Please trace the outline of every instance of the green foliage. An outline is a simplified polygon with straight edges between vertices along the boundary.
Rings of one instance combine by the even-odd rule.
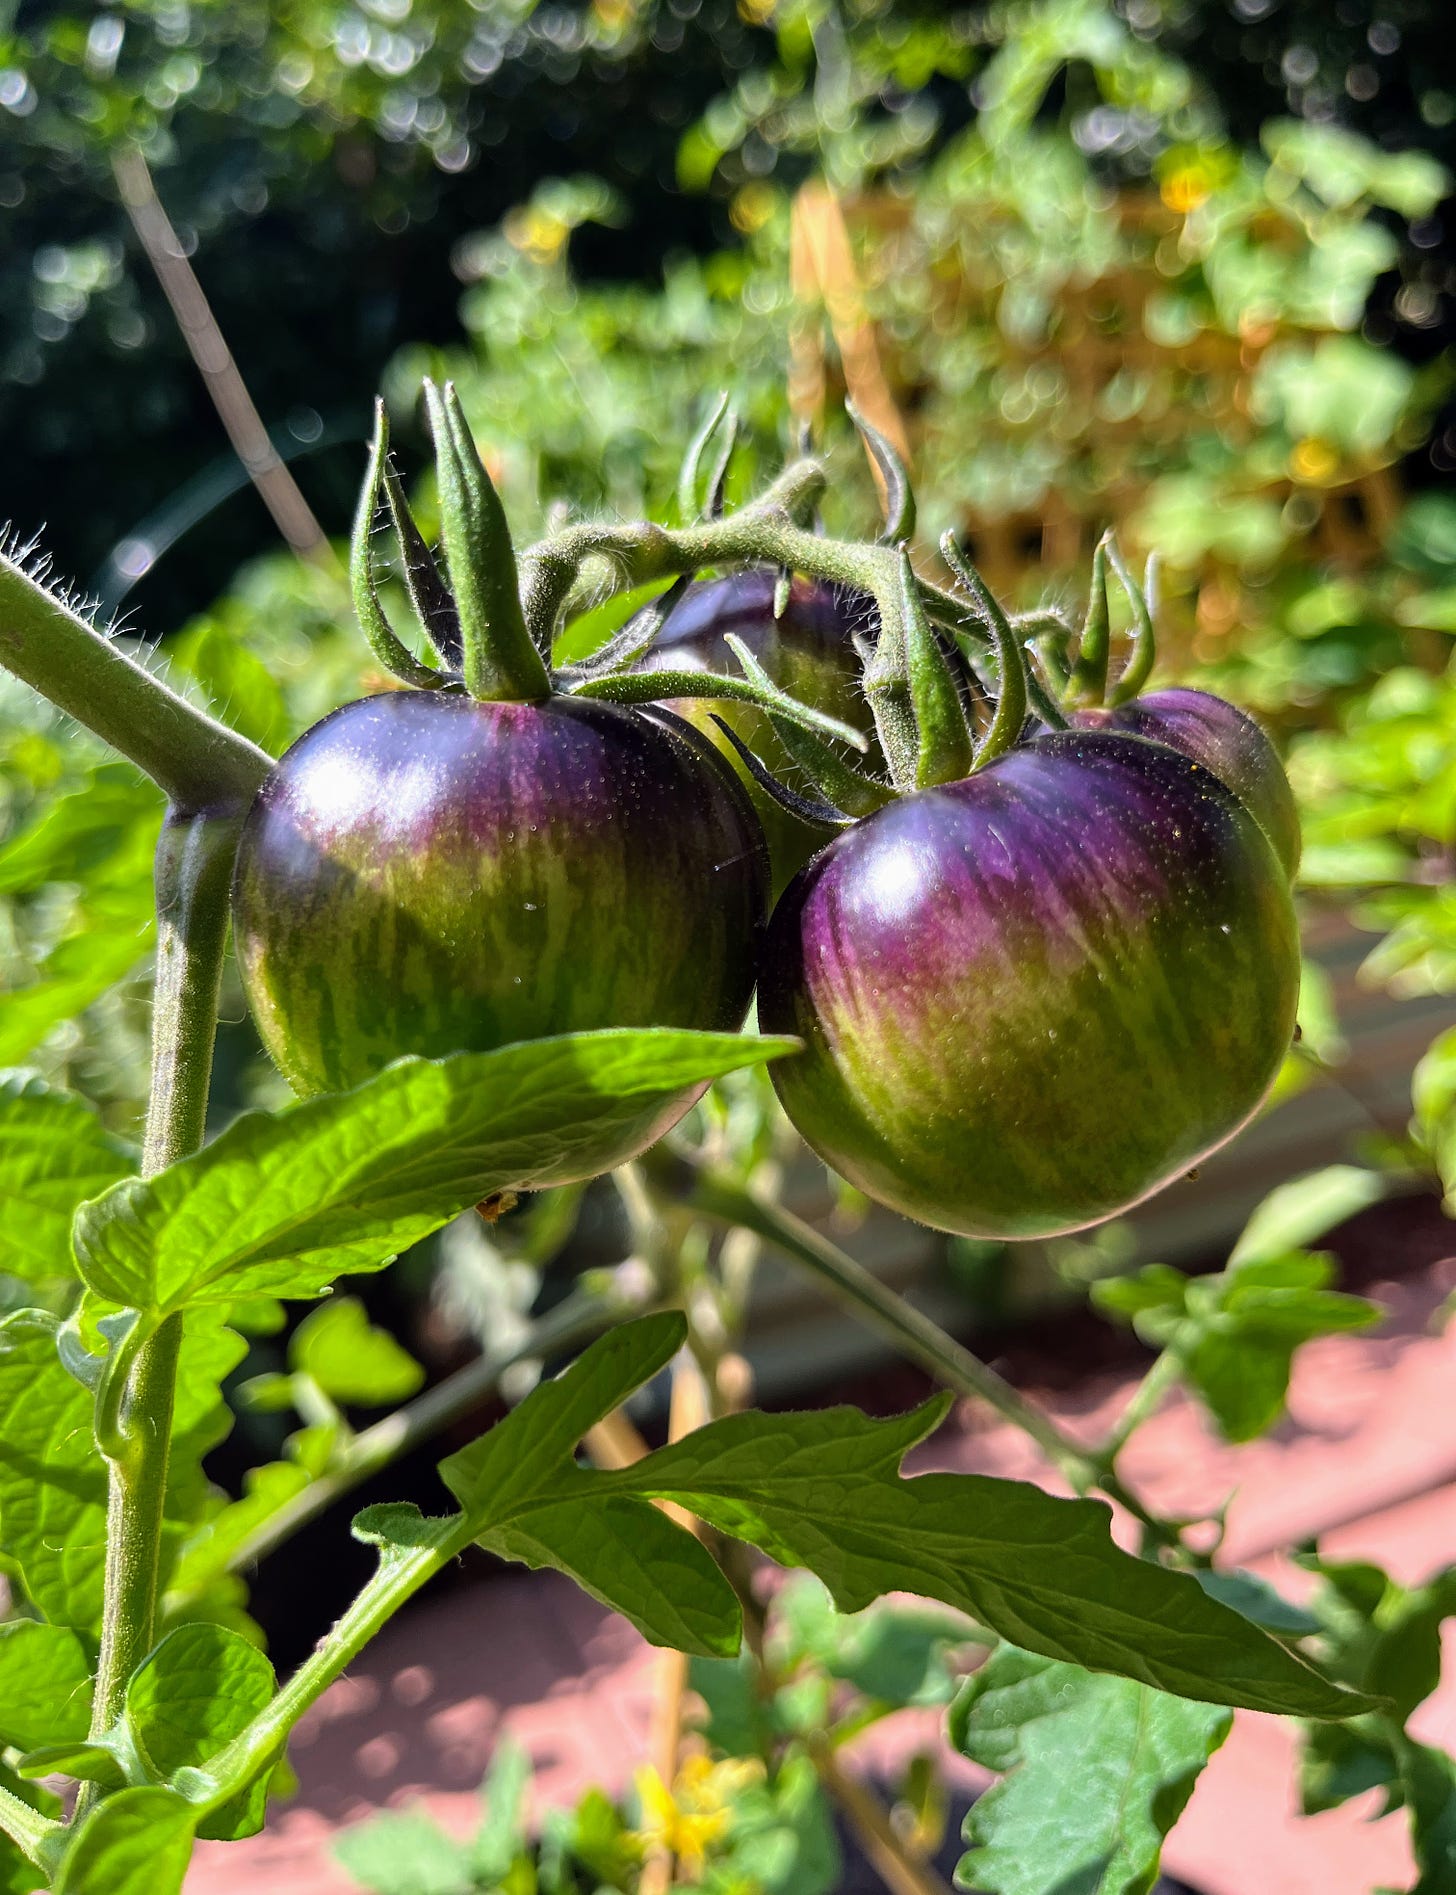
[[[275,1114],[247,1114],[201,1152],[152,1179],[123,1182],[80,1211],[74,1241],[82,1278],[96,1294],[159,1317],[188,1304],[261,1296],[317,1297],[341,1272],[379,1269],[400,1249],[437,1229],[468,1205],[566,1166],[599,1144],[604,1126],[647,1122],[672,1095],[725,1071],[789,1051],[794,1042],[652,1029],[614,1029],[453,1056],[445,1061],[400,1060],[354,1092],[305,1102]]]
[[[1227,1712],[1181,1700],[1125,1678],[1097,1677],[1005,1646],[968,1680],[950,1714],[950,1741],[967,1757],[1005,1779],[975,1801],[964,1834],[972,1849],[959,1866],[958,1879],[991,1895],[1057,1895],[1073,1886],[1094,1895],[1146,1895],[1156,1881],[1162,1843],[1185,1805],[1200,1771],[1227,1735],[1232,1720]]]
[[[1145,1342],[1168,1352],[1229,1441],[1247,1441],[1269,1430],[1283,1413],[1294,1351],[1313,1337],[1364,1329],[1381,1320],[1379,1305],[1328,1288],[1337,1274],[1334,1258],[1294,1247],[1375,1201],[1386,1189],[1378,1173],[1337,1165],[1277,1189],[1254,1213],[1222,1272],[1194,1278],[1165,1265],[1151,1264],[1129,1276],[1106,1279],[1091,1286],[1092,1301],[1105,1313],[1131,1322]]]
[[[1384,1792],[1387,1808],[1406,1807],[1419,1879],[1410,1895],[1439,1895],[1456,1868],[1456,1775],[1449,1755],[1414,1740],[1406,1728],[1411,1715],[1440,1682],[1442,1624],[1456,1612],[1456,1569],[1444,1568],[1419,1587],[1405,1588],[1372,1563],[1328,1561],[1310,1553],[1301,1561],[1321,1579],[1310,1608],[1322,1626],[1326,1660],[1333,1672],[1383,1698],[1383,1716],[1362,1716],[1338,1732],[1324,1725],[1307,1730],[1299,1782],[1305,1811],[1327,1810],[1377,1787]]]
[[[76,1206],[131,1173],[135,1162],[133,1151],[104,1131],[90,1102],[77,1095],[51,1089],[33,1073],[0,1073],[0,1270],[38,1284],[73,1277],[69,1236]]]
[[[106,1475],[92,1437],[93,1401],[91,1390],[67,1371],[58,1348],[59,1326],[54,1316],[23,1309],[0,1324],[0,1550],[14,1563],[28,1599],[53,1624],[90,1632],[99,1624],[106,1539]],[[174,1546],[184,1523],[201,1510],[207,1492],[200,1474],[200,1459],[226,1432],[232,1420],[219,1395],[220,1384],[243,1355],[243,1340],[205,1309],[189,1317],[184,1331],[167,1501],[166,1543]]]
[[[0,1740],[19,1750],[30,1750],[42,1742],[78,1742],[86,1736],[90,1715],[92,1656],[85,1642],[70,1628],[22,1619],[0,1624]]]
[[[341,1404],[373,1406],[399,1403],[419,1391],[425,1372],[388,1332],[369,1323],[362,1304],[355,1298],[335,1295],[306,1317],[290,1339],[289,1356],[294,1373],[309,1376],[328,1398]]]
[[[540,1385],[507,1420],[441,1465],[473,1539],[505,1557],[560,1567],[662,1643],[665,1613],[681,1614],[680,1649],[710,1653],[737,1648],[738,1603],[691,1537],[664,1520],[677,1541],[653,1527],[647,1500],[670,1500],[781,1562],[817,1573],[841,1609],[857,1611],[888,1590],[934,1597],[1052,1658],[1117,1672],[1190,1697],[1324,1716],[1354,1709],[1299,1659],[1201,1592],[1190,1577],[1123,1555],[1111,1540],[1104,1506],[1054,1498],[1029,1485],[957,1474],[900,1479],[899,1462],[945,1415],[944,1398],[894,1420],[874,1421],[850,1408],[779,1417],[749,1413],[717,1421],[623,1470],[581,1470],[569,1457],[579,1436],[668,1361],[684,1335],[681,1318],[665,1315],[629,1323],[595,1344],[558,1380]],[[412,1543],[418,1517],[378,1508],[360,1518],[369,1536]],[[651,1533],[652,1585],[646,1599],[634,1558],[633,1524]],[[1036,1548],[1058,1548],[1055,1576],[1037,1571]]]
[[[335,1857],[356,1882],[379,1895],[471,1895],[471,1891],[504,1888],[514,1893],[513,1883],[534,1891],[539,1884],[522,1872],[529,1867],[524,1840],[525,1804],[532,1776],[528,1755],[510,1742],[499,1745],[481,1790],[482,1820],[474,1835],[461,1843],[445,1835],[421,1809],[383,1814],[342,1832],[333,1845]]]
[[[56,1895],[170,1895],[179,1895],[192,1850],[197,1813],[187,1801],[164,1788],[144,1786],[122,1789],[97,1806],[72,1832],[53,1886]]]

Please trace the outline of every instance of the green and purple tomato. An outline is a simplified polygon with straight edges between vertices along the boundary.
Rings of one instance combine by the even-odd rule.
[[[729,633],[740,637],[780,690],[872,736],[873,721],[861,687],[861,661],[852,641],[854,631],[872,635],[876,623],[872,601],[845,589],[795,576],[782,617],[775,619],[773,609],[778,575],[773,569],[752,568],[721,578],[692,584],[669,614],[652,647],[636,667],[738,674],[738,663],[725,641]],[[793,816],[756,785],[712,719],[722,717],[773,774],[795,785],[801,778],[763,712],[747,702],[672,699],[672,709],[700,728],[728,759],[754,803],[768,841],[775,893],[824,841],[824,834]]]
[[[355,1086],[401,1055],[439,1056],[608,1026],[737,1030],[750,1002],[768,882],[765,844],[750,804],[714,749],[670,714],[557,695],[541,703],[481,703],[453,693],[402,691],[361,700],[332,713],[298,740],[268,775],[244,825],[234,885],[234,935],[245,989],[265,1046],[292,1086],[303,1095]],[[689,1107],[691,1093],[632,1143],[640,1151]],[[633,1154],[604,1151],[600,1169]]]
[[[1214,695],[1194,688],[1173,687],[1144,695],[1121,707],[1075,712],[1073,722],[1080,727],[1109,729],[1166,744],[1210,768],[1240,799],[1264,828],[1291,881],[1298,866],[1301,842],[1299,819],[1295,799],[1275,748],[1261,727],[1242,710]]]
[[[770,920],[760,972],[758,1014],[764,1032],[799,1034],[807,1048],[771,1075],[787,1114],[807,1141],[835,1170],[872,1197],[926,1224],[969,1235],[1019,1240],[1078,1229],[1122,1212],[1187,1171],[1246,1123],[1265,1098],[1292,1040],[1299,983],[1299,942],[1287,879],[1264,831],[1237,797],[1207,769],[1169,747],[1110,732],[1072,731],[1038,736],[967,779],[905,796],[840,834],[790,885]]]

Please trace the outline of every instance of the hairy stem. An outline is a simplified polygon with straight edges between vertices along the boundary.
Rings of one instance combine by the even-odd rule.
[[[341,1675],[396,1611],[436,1573],[462,1552],[471,1539],[469,1524],[458,1515],[434,1520],[420,1520],[417,1543],[408,1547],[393,1545],[381,1548],[379,1567],[344,1614],[270,1702],[234,1740],[209,1761],[205,1772],[183,1773],[196,1779],[184,1785],[179,1775],[177,1787],[190,1795],[205,1788],[207,1802],[216,1806],[245,1787],[281,1755],[290,1730],[308,1707]]]
[[[0,663],[128,758],[156,782],[179,811],[188,813],[247,803],[255,793],[272,762],[265,753],[179,696],[11,559],[0,554]]]
[[[143,1170],[150,1176],[202,1145],[228,912],[228,895],[240,818],[169,815],[157,849],[156,880],[159,928],[152,1028],[152,1082],[143,1149]],[[128,1679],[153,1644],[163,1512],[182,1317],[168,1318],[138,1349],[120,1411],[116,1456],[108,1460],[109,1485],[105,1600],[91,1735],[103,1737],[122,1709]],[[78,1814],[95,1798],[90,1788],[83,1792]]]

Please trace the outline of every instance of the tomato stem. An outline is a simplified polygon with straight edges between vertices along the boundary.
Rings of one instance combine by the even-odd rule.
[[[0,554],[0,663],[133,762],[162,789],[174,806],[183,811],[214,810],[249,802],[271,765],[267,754],[178,695],[93,625],[39,573],[25,570],[23,553],[14,558]]]
[[[209,1091],[232,870],[240,826],[238,817],[169,816],[158,844],[156,863],[158,935],[152,1031],[152,1079],[143,1149],[143,1173],[150,1177],[201,1146]],[[103,1430],[123,1452],[108,1461],[108,1522],[104,1604],[91,1736],[102,1739],[122,1711],[128,1679],[154,1643],[162,1524],[183,1317],[169,1316],[138,1349],[112,1426]],[[84,1787],[78,1807],[78,1818],[97,1796],[94,1785]]]

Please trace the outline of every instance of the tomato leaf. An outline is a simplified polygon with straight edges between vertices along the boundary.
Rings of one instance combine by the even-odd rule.
[[[661,1314],[623,1325],[591,1346],[562,1377],[539,1385],[509,1418],[440,1465],[471,1537],[505,1557],[558,1566],[630,1618],[656,1643],[698,1634],[685,1648],[698,1654],[732,1651],[739,1635],[736,1601],[705,1564],[653,1528],[646,1570],[634,1559],[621,1506],[667,1500],[789,1566],[804,1566],[821,1577],[841,1611],[856,1611],[887,1592],[905,1591],[940,1600],[1045,1657],[1116,1673],[1161,1690],[1209,1702],[1335,1718],[1369,1708],[1369,1700],[1343,1691],[1241,1616],[1205,1594],[1194,1579],[1123,1553],[1110,1538],[1110,1510],[1100,1503],[1056,1498],[1029,1484],[969,1475],[900,1476],[901,1457],[942,1420],[951,1398],[944,1396],[905,1416],[876,1421],[849,1407],[788,1416],[748,1413],[719,1420],[625,1468],[609,1471],[580,1468],[572,1456],[580,1435],[668,1362],[685,1334],[680,1316]],[[405,1544],[458,1527],[373,1508],[355,1522],[362,1536]]]
[[[973,1846],[957,1870],[957,1881],[994,1895],[1059,1895],[1074,1886],[1090,1895],[1142,1895],[1155,1881],[1163,1840],[1187,1802],[1199,1773],[1226,1736],[1232,1721],[1228,1710],[1171,1696],[1124,1677],[1100,1676],[1005,1646],[968,1680],[950,1713],[950,1739],[961,1753],[1004,1778],[976,1801],[966,1819],[965,1839]]]
[[[384,1405],[404,1401],[417,1392],[424,1381],[424,1371],[388,1331],[370,1324],[362,1302],[354,1297],[334,1296],[307,1315],[289,1340],[289,1360],[294,1372],[308,1375],[330,1399],[341,1404]]]
[[[17,1565],[28,1597],[52,1623],[92,1631],[100,1622],[106,1534],[106,1476],[92,1439],[93,1395],[67,1372],[57,1351],[57,1319],[39,1311],[19,1311],[0,1324],[0,1550]],[[200,1469],[201,1456],[221,1438],[230,1420],[218,1387],[244,1353],[242,1340],[222,1325],[216,1312],[201,1312],[188,1319],[181,1350],[164,1533],[164,1565],[185,1523],[197,1515],[207,1491]]]
[[[89,1729],[92,1688],[92,1664],[86,1647],[72,1629],[19,1618],[0,1625],[0,1743],[27,1751],[43,1743],[80,1741]]]
[[[134,1153],[104,1130],[93,1108],[77,1095],[49,1088],[36,1074],[0,1071],[0,1271],[35,1283],[74,1277],[70,1242],[70,1224],[78,1204],[134,1171]]]
[[[557,1172],[600,1146],[604,1126],[650,1127],[670,1098],[721,1075],[794,1049],[794,1041],[649,1029],[604,1031],[559,1037],[439,1060],[402,1059],[353,1092],[242,1117],[207,1148],[151,1178],[117,1185],[79,1211],[72,1236],[83,1280],[100,1295],[127,1306],[161,1314],[192,1304],[263,1296],[316,1297],[340,1274],[378,1269],[399,1251],[485,1197]]]
[[[193,1805],[171,1791],[160,1787],[135,1787],[119,1791],[96,1806],[72,1832],[53,1887],[55,1895],[179,1895],[190,1859],[197,1812]]]
[[[1093,1300],[1104,1312],[1130,1321],[1145,1341],[1176,1352],[1184,1374],[1227,1439],[1237,1442],[1253,1439],[1273,1426],[1284,1410],[1294,1352],[1302,1343],[1319,1336],[1362,1330],[1380,1321],[1384,1312],[1371,1301],[1329,1289],[1337,1268],[1329,1254],[1271,1248],[1285,1238],[1327,1227],[1373,1198],[1363,1182],[1372,1176],[1353,1167],[1335,1167],[1273,1194],[1254,1215],[1224,1272],[1193,1278],[1164,1265],[1151,1265],[1128,1277],[1108,1279],[1092,1287]]]
[[[213,1623],[186,1624],[166,1636],[129,1680],[123,1716],[138,1755],[154,1776],[171,1777],[179,1770],[204,1766],[271,1701],[275,1687],[273,1668],[261,1651],[236,1633]],[[204,1838],[233,1840],[256,1833],[262,1826],[269,1772],[264,1772],[239,1794],[200,1821],[197,1833]]]

